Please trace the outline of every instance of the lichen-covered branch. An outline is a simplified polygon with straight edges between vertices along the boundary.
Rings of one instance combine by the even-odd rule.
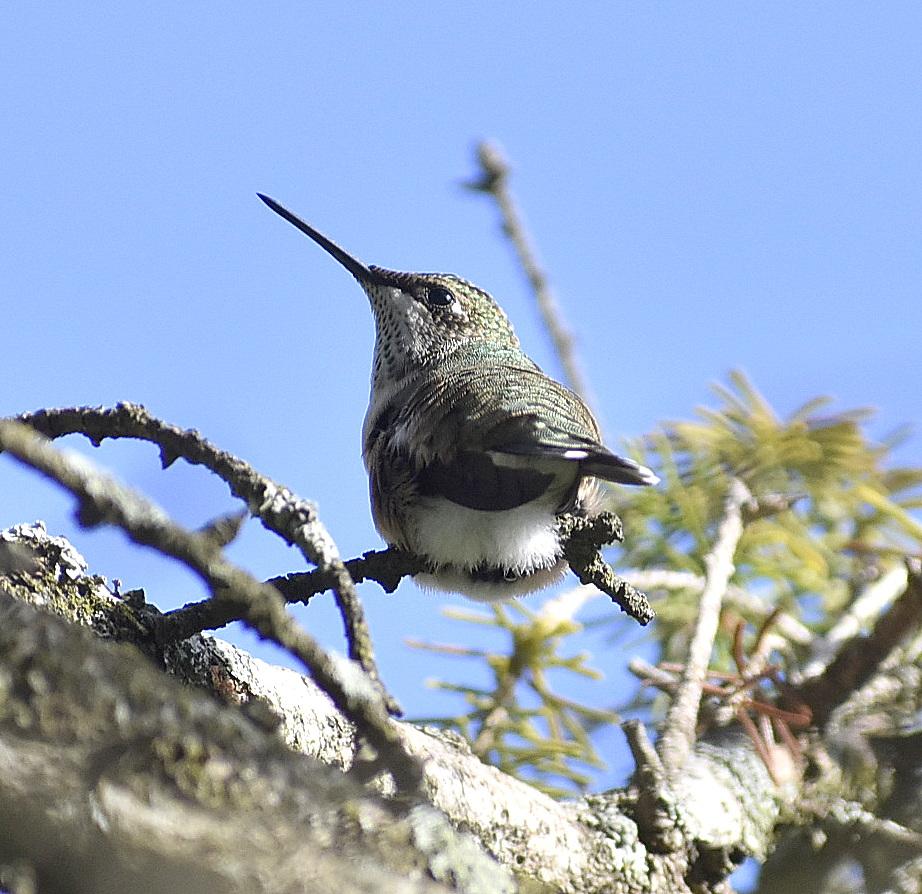
[[[21,415],[16,419],[52,439],[71,434],[82,434],[98,447],[106,438],[128,438],[145,440],[158,445],[163,469],[180,458],[194,465],[202,465],[224,481],[234,496],[241,499],[266,528],[297,548],[328,582],[326,589],[332,589],[344,622],[349,655],[376,681],[378,676],[371,637],[353,581],[343,563],[333,540],[320,520],[315,506],[255,470],[243,460],[214,446],[195,430],[183,429],[155,418],[143,406],[122,402],[112,408],[86,407],[44,409]],[[397,712],[396,702],[391,701],[391,709]],[[236,619],[228,617],[221,624]]]
[[[200,871],[210,885],[215,867],[228,876],[251,869],[257,880],[250,890],[362,890],[427,891],[419,867],[460,891],[497,893],[515,890],[506,869],[491,863],[424,807],[384,806],[371,794],[369,807],[354,799],[355,786],[311,765],[289,769],[275,729],[289,745],[353,773],[362,759],[350,724],[312,682],[285,668],[274,668],[219,640],[195,636],[166,650],[165,667],[185,680],[211,689],[217,698],[200,696],[195,687],[176,687],[132,649],[108,646],[30,610],[11,617],[0,598],[0,678],[12,682],[0,691],[0,757],[12,753],[9,776],[0,765],[0,801],[23,816],[26,802],[45,824],[37,842],[14,841],[20,855],[41,853],[68,871],[94,863],[84,888],[41,887],[43,891],[107,891],[94,873],[106,866],[123,890],[152,890],[124,873],[154,865],[175,890],[241,890],[221,877],[213,888],[197,888]],[[698,815],[680,795],[674,803],[684,834],[673,853],[652,853],[638,821],[636,794],[628,789],[561,803],[485,764],[457,736],[391,721],[391,727],[424,768],[423,797],[524,880],[522,890],[596,894],[685,894],[718,891],[735,855],[767,849],[775,810],[756,756],[744,748],[725,757],[697,746],[695,771],[703,782],[712,768],[718,779],[709,790],[710,797],[735,805],[733,820],[740,837],[730,837],[723,816]],[[7,540],[19,553],[12,567],[0,570],[0,591],[9,590],[111,635],[131,609],[98,578],[81,577],[85,564],[66,543],[31,529]],[[364,860],[375,881],[360,889],[355,848],[384,848],[380,809],[398,850],[385,861]],[[70,769],[65,757],[74,747],[93,757],[76,761],[90,770],[73,784],[25,777],[24,767],[51,774]],[[109,835],[134,835],[138,824],[143,832],[113,855]],[[329,883],[340,856],[348,862],[341,885]],[[98,847],[81,863],[88,824]],[[742,792],[726,765],[738,768],[752,790]],[[52,642],[36,637],[33,623],[57,631]],[[391,881],[388,866],[404,867],[403,887]],[[236,850],[230,854],[215,837],[223,827]],[[413,869],[402,847],[408,836],[417,856]],[[327,821],[308,808],[313,801],[332,813]],[[316,872],[316,883],[302,883],[294,871]],[[214,809],[220,822],[205,828],[203,814]],[[20,801],[8,800],[5,785],[18,788]],[[0,863],[6,857],[9,840],[0,835]],[[290,832],[292,812],[307,829]],[[174,812],[172,791],[179,790],[181,812]],[[184,862],[174,871],[176,849]],[[318,785],[331,796],[320,801]]]
[[[78,518],[84,526],[107,524],[122,528],[132,540],[181,561],[203,579],[216,601],[229,603],[241,618],[261,635],[276,642],[301,660],[314,678],[378,751],[383,765],[392,771],[402,789],[414,791],[421,775],[417,763],[403,749],[389,724],[384,702],[377,689],[357,685],[358,674],[351,681],[329,654],[308,634],[299,628],[287,611],[285,602],[275,589],[258,581],[226,560],[210,537],[190,532],[171,522],[159,508],[94,469],[88,462],[75,460],[55,450],[45,438],[19,422],[0,421],[0,448],[69,490],[78,500]]]
[[[424,762],[424,797],[522,877],[569,894],[723,892],[727,875],[744,855],[764,856],[776,838],[779,819],[794,827],[812,824],[810,783],[794,780],[781,792],[740,729],[712,730],[693,745],[679,779],[669,779],[656,752],[638,727],[627,729],[639,770],[629,788],[560,803],[482,763],[458,737],[391,721],[406,750]],[[225,727],[213,698],[202,709],[188,686],[159,696],[159,672],[128,649],[106,650],[113,660],[75,658],[87,639],[69,627],[51,643],[35,638],[30,622],[4,614],[0,596],[0,678],[12,682],[0,691],[0,759],[11,753],[10,764],[0,766],[0,805],[10,802],[17,813],[17,830],[35,830],[21,819],[48,812],[55,823],[27,853],[51,853],[68,869],[88,866],[70,853],[86,842],[83,825],[101,816],[112,822],[108,792],[125,777],[149,793],[148,773],[160,774],[163,763],[178,780],[203,779],[194,789],[223,809],[238,810],[237,802],[215,801],[215,777],[237,791],[236,773],[256,785],[247,750],[239,745],[214,745],[208,735]],[[276,722],[286,743],[338,768],[354,768],[362,760],[351,725],[320,690],[291,670],[270,666],[214,638],[194,637],[165,649],[164,666],[187,681],[209,688],[220,700],[242,708],[249,719],[234,720],[263,738]],[[81,620],[108,636],[125,630],[139,646],[147,628],[143,620],[126,621],[136,610],[95,579],[84,576],[85,563],[65,541],[30,530],[0,538],[0,588]],[[73,747],[72,726],[60,725],[62,707],[94,733],[97,771],[76,795],[57,778],[47,784],[23,776],[23,767],[54,773],[69,766],[56,749]],[[256,847],[217,862],[230,872],[263,866],[263,820],[241,807],[241,817],[221,818],[228,833]],[[166,878],[173,879],[173,813],[153,815],[148,805],[143,812],[145,845]],[[912,830],[920,799],[903,783],[889,816]],[[193,865],[183,890],[198,891],[198,870],[211,872],[211,862],[196,859],[196,843],[183,834],[184,854]],[[130,686],[130,717],[149,711],[150,740],[135,736],[118,687]],[[917,840],[895,826],[865,823],[851,834],[899,831],[899,848],[915,848]],[[470,861],[451,847],[435,860],[449,876]],[[456,890],[508,891],[500,870],[493,869],[484,888],[456,881]],[[366,833],[343,834],[335,824],[326,840],[339,852]],[[120,855],[96,850],[96,867],[111,859],[123,889],[135,889],[121,872]],[[27,712],[22,703],[51,726],[41,729],[29,720],[26,746],[17,746]],[[335,858],[318,845],[312,853],[320,873]],[[912,754],[900,747],[905,778],[915,778]],[[284,818],[271,789],[261,789],[268,809]],[[404,816],[395,803],[385,820],[399,830]],[[4,785],[30,791],[24,801],[9,800]],[[302,794],[300,777],[283,777],[294,798]],[[120,705],[110,726],[99,725],[113,703]],[[59,733],[64,741],[46,747],[36,743]],[[292,837],[280,835],[279,854],[284,857]],[[352,787],[333,789],[348,804]],[[128,801],[128,819],[139,816],[136,802]],[[0,835],[0,863],[6,858],[7,839]],[[310,778],[320,783],[330,777],[311,769]],[[128,847],[124,860],[137,864],[137,853]],[[55,805],[77,804],[66,816]],[[329,877],[320,874],[317,889],[323,891]],[[349,874],[342,890],[381,890],[352,888]],[[339,822],[357,815],[349,806]],[[10,673],[9,663],[21,661],[23,667]],[[183,827],[193,821],[184,813],[178,821]],[[170,704],[169,724],[160,716]],[[78,805],[93,804],[92,816]],[[808,809],[795,808],[799,797]],[[418,840],[433,842],[429,832]]]
[[[592,584],[612,599],[623,611],[642,625],[648,624],[655,616],[646,596],[627,581],[617,576],[608,564],[604,562],[599,551],[604,546],[623,539],[621,520],[612,513],[603,513],[596,517],[584,518],[573,516],[563,516],[559,521],[565,557],[572,570],[583,584]]]
[[[10,597],[0,576],[0,865],[19,867],[18,878],[34,880],[42,894],[120,894],[129,890],[153,894],[282,894],[286,892],[365,894],[384,890],[409,894],[434,894],[451,890],[483,894],[513,890],[509,874],[430,807],[404,811],[330,767],[287,748],[269,725],[261,725],[204,691],[169,678],[133,648],[104,642],[92,633]],[[462,886],[451,882],[453,871],[466,880]],[[55,594],[47,590],[35,595],[46,601]]]
[[[374,745],[399,780],[401,754],[424,775],[418,794],[529,883],[569,894],[665,892],[708,894],[727,891],[726,878],[743,855],[763,858],[786,828],[814,828],[817,804],[842,827],[842,840],[858,839],[879,854],[881,840],[901,856],[887,876],[910,872],[918,865],[920,792],[910,784],[921,762],[901,740],[898,761],[881,755],[884,766],[897,767],[898,790],[879,810],[864,801],[853,824],[845,772],[826,771],[838,744],[832,741],[815,777],[788,776],[783,791],[773,780],[749,737],[734,725],[691,736],[678,774],[638,728],[627,728],[638,769],[629,788],[560,803],[482,763],[458,737],[388,720],[374,695],[349,682],[338,662],[307,654],[306,666],[333,674],[332,695],[339,709],[312,684],[290,671],[269,666],[207,636],[168,644],[156,635],[167,621],[132,597],[81,583],[82,566],[50,552],[50,568],[36,572],[46,557],[19,538],[0,537],[0,594],[34,591],[36,603],[75,618],[106,636],[135,643],[169,670],[210,689],[261,736],[276,725],[285,741],[378,788],[391,778],[357,746],[355,732],[373,741],[379,720],[394,739]],[[222,853],[210,836],[192,841],[203,799],[235,813],[222,824],[236,837],[239,853],[216,862],[228,871],[273,872],[259,847],[268,840],[286,872],[289,858],[304,865],[299,836],[285,831],[286,807],[266,830],[260,809],[251,815],[252,785],[263,785],[245,746],[215,744],[196,726],[199,705],[173,700],[172,724],[161,739],[163,702],[150,700],[160,674],[150,662],[142,662],[152,679],[118,660],[88,659],[37,636],[27,615],[6,615],[0,599],[0,828],[16,825],[18,838],[0,837],[0,866],[16,868],[18,879],[38,878],[41,890],[60,891],[44,874],[50,859],[87,882],[87,890],[106,890],[94,873],[109,861],[122,889],[150,889],[127,876],[108,836],[143,820],[145,852],[126,848],[125,859],[181,890],[234,890],[196,848]],[[181,559],[203,576],[214,596],[207,604],[230,609],[296,651],[313,644],[287,625],[280,587],[301,587],[303,580],[279,579],[271,587],[242,576],[221,557],[224,523],[196,533],[177,527],[141,499],[111,483],[82,461],[69,462],[27,430],[3,422],[0,445],[61,482],[77,495],[84,524],[117,523],[139,542]],[[911,564],[904,593],[863,637],[845,641],[823,675],[786,692],[808,703],[819,723],[804,740],[811,761],[822,761],[823,738],[835,732],[823,712],[843,712],[858,695],[884,716],[917,717],[920,645],[905,642],[919,626],[922,607],[919,569]],[[751,503],[744,495],[730,493],[707,565],[704,592],[711,624],[732,573],[735,544]],[[295,877],[298,890],[327,890],[329,878],[321,873],[364,835],[366,808],[348,799],[355,786],[343,781],[344,818],[320,844],[308,834],[319,887]],[[472,864],[451,845],[431,863],[425,853],[411,859],[461,890],[513,890],[514,883],[492,864],[486,888],[469,885],[464,868]],[[415,846],[451,838],[449,827],[409,826],[423,809],[398,798],[381,808],[400,837],[407,828]],[[603,518],[560,528],[593,551],[618,536],[617,519]],[[86,719],[95,744],[78,760],[81,783],[74,788],[53,773],[70,770],[75,737],[71,705],[78,720]],[[163,775],[193,801],[192,813],[169,814],[163,826],[151,810],[162,802],[158,784]],[[342,890],[427,890],[391,886],[388,872],[396,863],[386,861],[369,888],[354,887],[346,869]],[[139,737],[126,712],[120,685],[131,686],[128,704],[151,712]],[[404,557],[389,555],[385,579],[395,586]],[[378,553],[356,559],[356,576],[376,567]],[[278,803],[272,786],[256,789],[273,811]],[[64,610],[67,590],[81,589],[72,613]],[[370,729],[361,704],[378,705]],[[710,647],[693,659],[707,669]],[[138,662],[131,650],[119,649],[111,653]],[[238,846],[253,837],[254,856]],[[205,711],[205,726],[221,723]],[[284,778],[285,785],[301,785],[297,776]],[[38,830],[41,843],[25,843]],[[87,706],[99,703],[102,719]],[[224,782],[235,800],[224,800]],[[71,670],[84,674],[68,683]],[[234,763],[239,746],[245,761]],[[182,846],[178,865],[171,855]]]

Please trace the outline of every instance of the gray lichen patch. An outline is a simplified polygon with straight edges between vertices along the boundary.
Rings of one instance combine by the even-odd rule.
[[[91,628],[100,636],[144,645],[148,638],[148,625],[144,623],[144,613],[148,608],[139,609],[137,605],[119,598],[110,591],[105,577],[89,574],[86,561],[66,538],[49,535],[42,521],[31,524],[22,524],[0,532],[0,586],[18,600],[52,612],[66,620]]]
[[[0,575],[0,769],[0,827],[9,830],[12,816],[29,814],[14,837],[0,835],[0,864],[12,853],[27,853],[33,839],[39,854],[79,878],[89,866],[103,865],[112,878],[135,878],[139,866],[156,866],[159,880],[152,891],[201,890],[194,878],[235,878],[235,885],[207,890],[332,890],[322,879],[354,879],[340,890],[446,891],[432,880],[437,870],[457,891],[493,892],[493,882],[507,873],[464,835],[444,824],[445,840],[422,848],[401,803],[387,802],[340,771],[289,749],[275,726],[247,715],[248,704],[178,682],[128,643],[104,642],[92,632],[99,623],[107,636],[113,625],[97,612],[119,616],[121,600],[72,562],[66,565],[78,574],[62,573],[55,545],[45,542],[38,531],[38,548],[18,552]],[[105,891],[88,875],[74,891]],[[64,623],[58,614],[89,624]],[[277,883],[276,879],[302,879],[298,884]],[[283,690],[295,684],[287,678],[278,682]],[[159,881],[187,878],[189,885]],[[464,837],[468,851],[454,846]]]

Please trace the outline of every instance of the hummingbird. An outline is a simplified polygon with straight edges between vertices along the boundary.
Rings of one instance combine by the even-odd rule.
[[[659,478],[649,469],[604,447],[596,418],[578,395],[545,374],[523,351],[506,313],[485,290],[453,274],[400,272],[365,264],[273,199],[257,193],[266,205],[318,244],[356,278],[371,304],[376,330],[370,397],[362,432],[362,455],[369,479],[371,509],[376,529],[388,544],[422,557],[427,570],[415,577],[421,585],[459,593],[480,601],[504,600],[541,589],[559,580],[566,571],[557,518],[567,512],[589,517],[602,511],[603,489],[599,480],[628,485],[654,485]]]

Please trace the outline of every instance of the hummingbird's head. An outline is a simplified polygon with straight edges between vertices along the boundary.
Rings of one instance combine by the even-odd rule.
[[[403,273],[370,266],[371,280],[359,280],[372,305],[376,327],[375,374],[398,378],[409,369],[437,361],[462,342],[483,341],[499,346],[517,348],[519,342],[505,313],[486,291],[453,274],[419,273]]]
[[[353,275],[368,296],[374,314],[376,329],[374,377],[398,379],[411,370],[437,361],[462,342],[485,341],[500,347],[518,348],[519,342],[505,313],[488,293],[471,283],[452,274],[404,273],[365,264],[269,197],[259,194],[260,199],[322,247]]]

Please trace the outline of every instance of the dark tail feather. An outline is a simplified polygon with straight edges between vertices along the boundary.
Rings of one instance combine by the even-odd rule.
[[[597,454],[581,462],[581,469],[585,474],[594,476],[614,483],[630,485],[655,485],[659,483],[659,479],[652,470],[635,462],[630,459],[612,454]]]

